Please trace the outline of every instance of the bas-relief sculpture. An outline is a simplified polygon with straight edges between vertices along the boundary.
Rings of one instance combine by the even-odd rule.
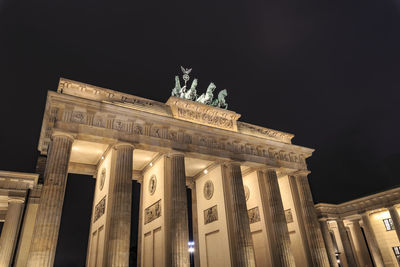
[[[100,191],[103,189],[105,183],[106,175],[106,170],[104,167],[101,172],[100,179],[99,187]]]
[[[59,94],[49,93],[48,107],[42,129],[41,137],[39,141],[39,150],[46,155],[50,141],[51,132],[57,120],[59,126],[75,123],[82,125],[99,127],[105,129],[114,129],[125,136],[132,135],[150,136],[175,142],[194,145],[193,149],[202,149],[196,147],[201,146],[230,153],[252,155],[266,158],[275,162],[284,161],[296,168],[306,169],[305,158],[312,154],[312,150],[301,148],[302,152],[294,146],[290,146],[290,140],[294,135],[288,134],[238,121],[240,114],[230,111],[204,105],[200,105],[196,102],[177,97],[171,97],[166,104],[138,97],[61,78],[58,91],[66,95],[76,96],[85,99],[118,105],[134,110],[145,110],[150,113],[168,116],[168,106],[171,110],[174,118],[223,129],[241,134],[254,136],[266,139],[275,140],[289,145],[285,147],[276,147],[271,144],[257,142],[257,144],[249,138],[244,144],[241,140],[236,141],[221,135],[198,135],[198,133],[186,130],[184,131],[168,123],[151,121],[130,114],[129,117],[120,115],[116,117],[108,110],[90,112],[83,107],[78,109],[65,106],[57,98]],[[125,102],[129,100],[129,106],[125,106]],[[183,133],[180,138],[178,133]]]
[[[213,222],[218,220],[218,216],[217,205],[214,206],[209,208],[205,210],[204,211],[204,224],[212,223]]]
[[[106,196],[104,196],[95,207],[94,222],[96,222],[105,212],[105,206],[106,200]]]
[[[287,224],[288,223],[292,223],[294,221],[293,216],[291,209],[287,209],[283,212],[285,212],[285,216]]]
[[[261,221],[260,220],[259,208],[258,207],[254,207],[256,208],[253,208],[249,210],[248,211],[249,223],[251,224],[257,222]]]
[[[148,188],[150,195],[153,195],[156,190],[157,182],[156,175],[152,175],[149,181],[149,186]]]
[[[204,197],[205,199],[210,200],[212,198],[214,191],[214,186],[212,181],[210,180],[208,180],[204,185],[203,191]]]
[[[218,96],[215,100],[213,94],[216,87],[213,82],[210,83],[205,93],[204,93],[199,96],[197,94],[196,88],[198,83],[198,79],[194,79],[191,86],[189,90],[187,90],[187,81],[190,79],[189,74],[193,69],[187,69],[180,66],[183,73],[184,86],[181,87],[179,76],[175,76],[175,86],[171,92],[171,96],[178,97],[208,105],[215,106],[215,107],[227,109],[228,105],[225,99],[227,96],[227,90],[225,89],[219,92]]]
[[[147,208],[145,210],[145,222],[144,224],[150,223],[152,221],[160,217],[161,215],[161,200],[159,200]]]
[[[250,190],[248,186],[246,185],[244,185],[245,198],[247,202],[249,198],[250,196]]]

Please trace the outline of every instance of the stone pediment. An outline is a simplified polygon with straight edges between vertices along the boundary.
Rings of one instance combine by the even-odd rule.
[[[237,121],[241,115],[232,111],[227,110],[211,106],[188,100],[176,97],[171,96],[166,103],[171,109],[173,117],[178,119],[196,123],[209,126],[218,128],[237,132]]]

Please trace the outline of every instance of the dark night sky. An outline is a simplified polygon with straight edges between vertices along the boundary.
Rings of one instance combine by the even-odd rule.
[[[210,81],[214,81],[219,89],[227,88],[229,108],[241,114],[243,121],[296,134],[293,143],[317,149],[308,163],[312,173],[309,177],[316,202],[340,202],[399,185],[400,157],[399,125],[400,104],[400,0],[349,0],[327,1],[314,0],[218,1],[89,1],[53,0],[49,1],[1,0],[0,5],[0,45],[1,127],[0,134],[1,150],[0,169],[33,172],[37,153],[37,147],[47,90],[56,90],[59,76],[165,102],[174,84],[174,75],[180,74],[179,65],[193,68],[192,76],[199,78],[198,90],[205,90]]]

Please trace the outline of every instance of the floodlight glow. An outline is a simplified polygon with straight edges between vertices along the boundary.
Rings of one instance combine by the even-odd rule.
[[[189,253],[194,253],[195,249],[194,248],[194,243],[195,245],[194,241],[189,241],[188,244],[189,247],[188,250]]]

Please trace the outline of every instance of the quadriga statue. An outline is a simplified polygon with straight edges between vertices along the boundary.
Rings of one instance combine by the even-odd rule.
[[[218,98],[213,100],[211,104],[212,105],[221,108],[227,109],[228,107],[228,105],[225,99],[225,98],[228,94],[226,89],[224,89],[220,91],[218,95]]]
[[[180,83],[179,76],[175,76],[175,87],[172,89],[171,94],[173,96],[180,97],[181,95],[182,89]]]
[[[210,83],[205,93],[204,93],[197,97],[197,93],[196,88],[198,83],[198,79],[194,79],[189,90],[187,90],[187,83],[190,79],[189,74],[192,69],[188,69],[181,66],[181,69],[184,74],[183,77],[185,84],[182,88],[181,86],[179,76],[175,76],[175,86],[172,90],[171,95],[177,97],[189,100],[198,102],[204,104],[215,106],[215,107],[227,109],[228,105],[225,99],[227,95],[227,90],[225,89],[219,92],[217,99],[213,99],[213,93],[216,88],[215,83]]]
[[[190,100],[194,101],[197,97],[197,93],[196,89],[197,85],[197,79],[194,79],[191,85],[191,88],[187,91],[184,93],[183,98]]]
[[[204,93],[197,98],[196,101],[200,103],[210,105],[212,103],[213,95],[213,91],[214,91],[216,87],[214,83],[211,82],[207,89],[206,93]]]

